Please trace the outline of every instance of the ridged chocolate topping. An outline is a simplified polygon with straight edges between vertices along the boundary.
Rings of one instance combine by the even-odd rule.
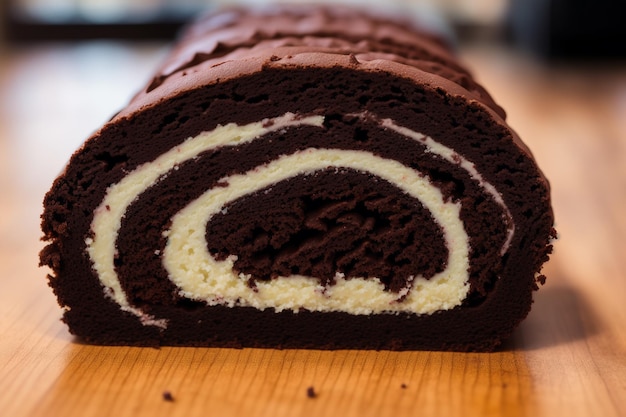
[[[145,92],[150,92],[165,82],[170,76],[187,70],[208,61],[214,64],[230,60],[242,60],[257,56],[260,51],[284,47],[301,47],[288,53],[313,52],[318,48],[325,48],[321,52],[348,55],[357,55],[363,60],[383,59],[403,63],[446,78],[477,94],[482,101],[504,118],[505,113],[481,86],[474,81],[469,71],[458,62],[443,41],[434,34],[420,29],[396,16],[393,20],[377,18],[373,15],[350,8],[294,7],[284,6],[254,9],[231,8],[200,21],[183,34],[182,40],[168,57],[147,87]],[[277,50],[274,56],[283,57]]]

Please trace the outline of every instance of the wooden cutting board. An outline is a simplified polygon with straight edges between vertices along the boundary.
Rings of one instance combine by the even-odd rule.
[[[38,227],[42,196],[72,150],[140,86],[160,55],[160,48],[103,44],[77,47],[50,47],[5,53],[0,66],[0,393],[0,416],[335,416],[626,416],[626,67],[543,67],[524,57],[496,48],[476,48],[463,50],[465,60],[509,114],[509,120],[532,149],[553,186],[553,196],[560,236],[553,258],[545,270],[549,282],[538,292],[531,315],[498,353],[396,352],[178,348],[141,348],[85,346],[72,338],[60,320],[61,312],[45,280],[46,271],[37,267],[40,235]]]

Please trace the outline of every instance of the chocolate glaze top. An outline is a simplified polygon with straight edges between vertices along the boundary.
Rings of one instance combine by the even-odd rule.
[[[391,18],[377,17],[354,8],[313,6],[282,6],[251,8],[230,8],[211,15],[193,25],[187,30],[144,90],[144,94],[155,90],[169,78],[194,68],[207,61],[215,64],[233,60],[240,61],[259,56],[260,51],[283,47],[302,47],[301,52],[313,51],[317,48],[325,48],[325,52],[341,54],[382,54],[376,58],[399,62],[447,78],[479,96],[481,101],[505,119],[505,113],[479,84],[474,81],[469,71],[458,63],[445,41],[433,34],[395,16]],[[203,72],[213,66],[203,66]]]
[[[384,20],[376,20],[372,16],[354,11],[339,16],[331,13],[325,8],[297,8],[301,13],[290,13],[270,14],[260,11],[255,13],[235,11],[237,20],[227,25],[217,27],[205,28],[202,21],[192,27],[196,31],[183,37],[183,42],[179,43],[166,63],[166,67],[175,68],[177,61],[188,60],[195,54],[199,52],[206,55],[224,55],[228,52],[243,46],[254,45],[263,40],[311,36],[341,39],[355,43],[367,41],[389,51],[394,51],[402,56],[427,58],[456,68],[461,71],[465,71],[456,61],[454,57],[444,45],[416,29],[411,30],[394,21]]]
[[[354,38],[375,40],[404,45],[405,49],[417,45],[427,45],[430,50],[437,54],[453,59],[450,49],[452,42],[444,38],[441,30],[432,28],[430,24],[417,17],[413,20],[406,19],[406,15],[381,9],[374,11],[373,9],[363,10],[352,7],[335,5],[331,7],[320,5],[269,5],[225,8],[218,12],[210,13],[188,28],[183,34],[182,39],[186,42],[200,37],[205,38],[225,30],[232,30],[234,35],[241,37],[250,32],[258,34],[289,34],[301,36],[315,34],[326,34],[345,39]]]

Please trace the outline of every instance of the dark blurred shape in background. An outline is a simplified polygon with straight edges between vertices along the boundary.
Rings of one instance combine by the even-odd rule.
[[[626,58],[626,15],[623,10],[626,4],[625,0],[511,0],[507,18],[507,24],[510,35],[515,43],[545,58],[553,59]]]
[[[392,8],[396,6],[421,8],[427,7],[438,11],[454,28],[461,41],[470,40],[473,32],[495,34],[500,40],[506,36],[515,45],[548,59],[579,58],[626,58],[626,20],[621,6],[626,0],[389,0],[385,7]],[[232,1],[186,0],[5,0],[0,7],[5,8],[0,18],[4,17],[5,38],[11,41],[71,40],[100,38],[117,39],[172,39],[181,25],[217,3],[232,3]],[[374,0],[360,0],[362,4],[372,4],[380,6],[381,2]],[[359,3],[359,0],[345,0],[351,3]]]
[[[10,41],[28,41],[102,39],[171,39],[182,24],[188,21],[201,10],[205,10],[211,2],[204,0],[5,0],[0,7],[5,7],[4,14],[5,37]]]

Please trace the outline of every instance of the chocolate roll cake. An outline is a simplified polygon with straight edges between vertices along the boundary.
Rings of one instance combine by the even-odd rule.
[[[406,23],[344,8],[281,7],[257,10],[228,9],[207,16],[188,28],[152,80],[127,106],[82,145],[45,197],[42,226],[46,243],[40,262],[53,270],[49,278],[71,332],[91,344],[346,349],[493,350],[530,311],[533,291],[545,278],[539,273],[551,250],[554,229],[547,182],[527,148],[505,122],[505,114],[439,39]]]

